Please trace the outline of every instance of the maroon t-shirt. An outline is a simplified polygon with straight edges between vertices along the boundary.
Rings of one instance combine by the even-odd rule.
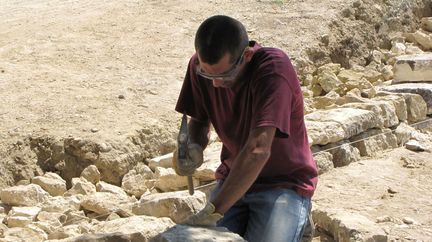
[[[312,197],[317,183],[317,169],[310,150],[304,121],[303,98],[299,83],[294,69],[287,55],[279,49],[263,47],[254,42],[250,42],[255,52],[244,73],[233,88],[215,88],[210,80],[197,75],[195,69],[197,58],[196,54],[191,58],[180,95],[175,110],[184,113],[202,122],[211,122],[223,144],[221,155],[221,163],[216,172],[216,179],[222,179],[226,178],[237,156],[245,144],[252,129],[263,126],[271,126],[277,128],[271,150],[271,155],[269,159],[249,191],[258,191],[276,187],[292,188],[304,197]]]

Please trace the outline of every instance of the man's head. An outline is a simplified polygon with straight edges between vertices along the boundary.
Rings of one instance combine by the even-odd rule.
[[[195,39],[195,48],[198,55],[199,63],[197,66],[197,73],[202,76],[213,81],[213,85],[219,87],[227,87],[232,86],[236,78],[250,59],[253,52],[248,47],[249,40],[244,26],[238,21],[228,16],[216,15],[205,20],[200,26],[197,31]]]
[[[199,55],[201,60],[202,61],[208,64],[216,64],[227,52],[232,56],[231,63],[235,62],[235,58],[240,56],[245,48],[248,46],[248,38],[246,30],[242,23],[230,17],[221,15],[216,15],[205,20],[198,29],[195,38],[195,48]]]

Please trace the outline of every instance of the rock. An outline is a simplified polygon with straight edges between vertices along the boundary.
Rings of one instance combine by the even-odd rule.
[[[382,91],[390,92],[395,93],[408,93],[417,94],[421,96],[424,100],[426,102],[427,108],[427,113],[428,115],[432,114],[432,82],[431,84],[427,83],[407,83],[403,84],[398,84],[381,88]]]
[[[425,30],[425,31],[432,32],[432,17],[425,17],[421,19],[421,28]]]
[[[77,236],[79,236],[82,234],[87,233],[89,232],[86,226],[84,226],[81,224],[74,224],[72,225],[67,225],[59,228],[55,231],[52,233],[48,235],[48,237],[50,240],[57,239],[63,239],[67,238],[67,241],[76,241],[70,239]]]
[[[351,82],[355,83],[360,81],[364,76],[364,74],[360,72],[355,71],[350,69],[342,69],[337,76],[343,83],[350,82]]]
[[[9,228],[16,227],[24,227],[34,221],[36,217],[41,210],[41,208],[37,207],[13,207],[8,214],[6,218],[7,224]]]
[[[242,237],[235,233],[230,232],[229,230],[223,227],[213,227],[208,228],[200,227],[192,227],[180,225],[177,225],[160,234],[151,240],[153,242],[193,242],[197,241],[202,242],[241,242],[246,241]]]
[[[23,241],[40,242],[44,241],[47,239],[47,235],[42,231],[28,228],[23,228],[18,227],[14,228],[11,228],[5,231],[3,235],[4,237],[0,240],[3,242],[12,242]]]
[[[145,177],[146,176],[142,174],[138,174],[136,170],[132,169],[134,170],[131,170],[123,177],[122,182],[122,188],[127,194],[132,195],[138,198],[140,197],[148,191],[147,183]]]
[[[305,115],[306,124],[308,128],[308,132],[311,137],[313,136],[309,132],[309,127],[308,125],[309,121],[322,122],[331,122],[336,123],[335,129],[339,125],[343,130],[343,139],[347,139],[353,136],[361,133],[371,128],[378,127],[381,125],[379,117],[374,113],[372,111],[355,109],[351,108],[334,108],[336,109],[325,110],[321,110]],[[324,132],[330,132],[334,134],[335,130],[327,130],[326,128]],[[321,128],[323,128],[329,125],[325,125]],[[337,133],[341,132],[338,129]],[[341,139],[336,141],[343,140]]]
[[[62,197],[58,196],[56,197],[52,197],[48,199],[40,205],[42,209],[42,211],[63,213],[70,210],[79,210],[80,206],[80,199],[81,198],[76,195],[71,195],[73,196]],[[83,195],[78,195],[81,196]]]
[[[329,73],[332,73],[337,75],[341,69],[341,65],[337,63],[330,63],[323,65],[319,67],[318,66],[317,73],[320,74],[325,72]]]
[[[156,167],[155,174],[156,180],[155,187],[159,189],[164,192],[173,191],[177,191],[187,187],[187,177],[183,176],[180,176],[175,173],[174,169],[170,168],[168,168]],[[194,180],[194,184],[195,186],[199,185],[199,181],[195,179]]]
[[[215,179],[215,174],[216,170],[219,166],[221,163],[219,159],[220,151],[215,151],[214,154],[215,158],[214,158],[209,161],[205,162],[198,168],[197,169],[193,175],[193,177],[197,179],[201,182],[205,182],[214,181]]]
[[[94,184],[95,184],[100,181],[101,175],[98,169],[95,165],[89,165],[83,170],[80,176],[84,178],[88,181]]]
[[[108,215],[112,212],[114,212],[118,210],[122,210],[131,211],[132,204],[137,200],[129,197],[125,197],[119,196],[113,193],[107,192],[98,192],[84,196],[81,202],[81,206],[85,209],[96,213],[99,215]]]
[[[32,178],[31,182],[40,186],[52,196],[59,196],[63,195],[66,191],[66,181],[59,176],[58,174],[50,172],[46,172],[43,176],[37,176],[33,178]]]
[[[132,216],[134,217],[122,218],[106,222],[102,222],[94,226],[93,229],[95,233],[102,234],[108,234],[116,233],[121,234],[134,239],[130,241],[150,241],[150,239],[167,230],[175,225],[171,219],[167,218],[157,218],[149,216]],[[81,240],[71,240],[74,241],[83,241]],[[90,242],[94,240],[86,240]],[[100,240],[101,242],[108,240]]]
[[[331,121],[320,121],[304,120],[307,128],[308,135],[312,141],[311,145],[317,145],[315,144],[323,145],[336,142],[345,139],[345,131],[340,123]]]
[[[426,53],[428,54],[405,55],[397,57],[396,62],[394,66],[394,77],[393,84],[405,82],[432,82],[432,53]]]
[[[19,206],[34,206],[47,200],[51,197],[48,192],[44,191],[39,185],[33,184],[27,185],[21,185],[7,188],[3,189],[0,193],[1,201],[6,204],[10,205]]]
[[[408,217],[404,217],[402,220],[405,224],[409,224],[409,225],[413,224],[417,224],[417,222],[413,219]]]
[[[402,43],[400,43],[396,42],[395,44],[394,42],[390,51],[396,55],[401,55],[405,54],[406,50],[406,46]]]
[[[393,68],[394,67],[390,65],[386,65],[380,70],[385,81],[392,80],[394,76]]]
[[[341,106],[342,107],[353,108],[360,109],[369,110],[375,113],[380,121],[379,122],[379,127],[391,127],[397,125],[399,122],[398,118],[396,114],[396,109],[392,102],[388,101],[370,100],[369,99],[368,103],[348,103]]]
[[[422,30],[418,30],[414,33],[410,33],[409,39],[411,39],[413,40],[421,46],[423,50],[431,50],[432,48],[432,37],[431,33]]]
[[[128,196],[124,190],[120,187],[113,185],[110,184],[103,181],[101,181],[96,184],[96,191],[99,192],[107,192],[112,193],[120,197],[128,197]]]
[[[54,223],[58,221],[59,222],[62,224],[64,224],[67,220],[67,215],[64,214],[59,212],[54,212],[40,211],[37,215],[37,220],[40,221],[49,221],[49,222],[53,221]]]
[[[360,151],[356,148],[350,145],[345,143],[342,141],[343,142],[339,142],[327,145],[323,147],[324,150],[328,150],[329,153],[332,154],[334,167],[341,167],[349,165],[351,163],[356,162],[361,159],[360,158]]]
[[[205,206],[206,200],[206,196],[203,192],[199,191],[195,191],[194,195],[189,195],[188,191],[180,191],[178,192],[168,192],[157,194],[153,194],[141,197],[140,201],[132,207],[132,211],[134,214],[141,215],[145,215],[157,217],[167,217],[171,218],[174,222],[179,223],[183,221],[188,217],[193,214],[197,212]]]
[[[357,213],[347,212],[337,210],[333,211],[323,211],[319,209],[315,209],[312,213],[314,222],[321,228],[331,234],[336,241],[367,241],[384,242],[388,241],[386,233],[377,225],[372,221],[365,217]]]
[[[318,83],[322,88],[327,93],[333,90],[338,88],[342,83],[334,73],[328,72],[325,71],[325,72],[320,73],[317,78],[318,82]]]
[[[150,167],[152,171],[155,171],[155,168],[158,167],[168,168],[172,168],[172,161],[173,153],[168,153],[168,154],[150,159],[149,163],[149,167]]]
[[[358,135],[352,137],[350,140],[353,146],[357,148],[360,152],[360,156],[373,156],[377,153],[384,150],[391,148],[397,148],[397,140],[396,136],[392,133],[390,129],[371,129]]]
[[[322,174],[334,169],[333,157],[331,153],[323,151],[321,151],[314,154],[314,160],[316,161],[318,169],[319,174]]]
[[[392,102],[395,108],[396,115],[398,120],[400,121],[404,121],[408,119],[408,115],[407,106],[405,100],[402,96],[393,94],[394,93],[386,92],[377,92],[377,95],[371,100],[376,101],[387,101]]]
[[[426,150],[425,147],[424,147],[416,140],[410,140],[406,143],[405,144],[405,148],[409,150],[418,152],[419,151],[424,151]]]
[[[64,195],[64,196],[68,196],[80,194],[85,195],[91,194],[96,192],[96,187],[92,183],[81,177],[82,178],[73,178],[72,180],[72,184],[73,184],[72,188],[67,191]]]
[[[401,93],[401,94],[405,99],[406,104],[407,106],[408,122],[410,123],[414,123],[426,119],[427,111],[428,108],[426,103],[423,98],[419,95],[417,94],[405,93]]]
[[[398,126],[394,131],[394,133],[397,139],[398,146],[402,146],[412,138],[413,134],[415,131],[415,129],[404,122],[401,122]]]

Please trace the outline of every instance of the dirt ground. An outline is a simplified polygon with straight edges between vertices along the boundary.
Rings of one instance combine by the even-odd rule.
[[[13,184],[14,179],[8,176],[17,161],[11,154],[14,147],[25,144],[29,137],[35,138],[43,136],[60,138],[75,137],[97,141],[114,140],[120,142],[136,134],[137,129],[161,130],[174,138],[180,121],[180,115],[173,111],[189,57],[194,53],[193,44],[194,33],[200,23],[210,15],[223,14],[233,16],[245,24],[251,38],[265,45],[283,48],[295,62],[306,55],[323,62],[326,49],[312,52],[307,48],[321,45],[323,38],[331,34],[343,9],[361,1],[345,0],[328,0],[324,1],[308,0],[295,1],[261,0],[217,1],[213,0],[197,1],[175,0],[171,1],[137,0],[114,1],[100,0],[88,1],[68,0],[2,0],[0,6],[0,172],[3,178],[0,183],[2,187]],[[322,176],[316,199],[323,206],[336,206],[364,213],[371,217],[386,215],[398,218],[411,217],[419,223],[407,228],[387,227],[392,239],[432,241],[432,215],[431,192],[432,169],[429,152],[424,159],[422,165],[414,169],[408,169],[400,166],[399,151],[389,151],[388,155],[335,170]],[[381,198],[390,184],[397,192],[394,196]],[[29,148],[27,159],[36,159]],[[346,32],[342,31],[329,37],[341,36]],[[410,1],[400,1],[401,5],[409,5]],[[378,7],[384,6],[386,1],[379,1]],[[345,31],[350,29],[350,25],[344,25]]]

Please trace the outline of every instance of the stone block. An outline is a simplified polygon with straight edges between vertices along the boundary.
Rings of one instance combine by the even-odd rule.
[[[393,84],[407,82],[432,82],[432,53],[424,53],[426,54],[405,55],[397,57],[396,62],[394,66],[394,77]]]
[[[395,93],[408,93],[417,94],[421,96],[425,102],[427,107],[427,113],[428,115],[432,114],[432,82],[430,83],[410,83],[398,84],[385,87],[380,90]],[[429,68],[432,68],[432,64],[431,62],[431,67]],[[431,73],[432,75],[432,71],[431,69]]]
[[[315,209],[312,213],[314,222],[318,225],[317,226],[323,229],[333,236],[336,241],[366,241],[383,242],[387,242],[388,240],[387,236],[384,230],[379,227],[375,222],[360,214],[348,211],[324,211],[319,209]]]

